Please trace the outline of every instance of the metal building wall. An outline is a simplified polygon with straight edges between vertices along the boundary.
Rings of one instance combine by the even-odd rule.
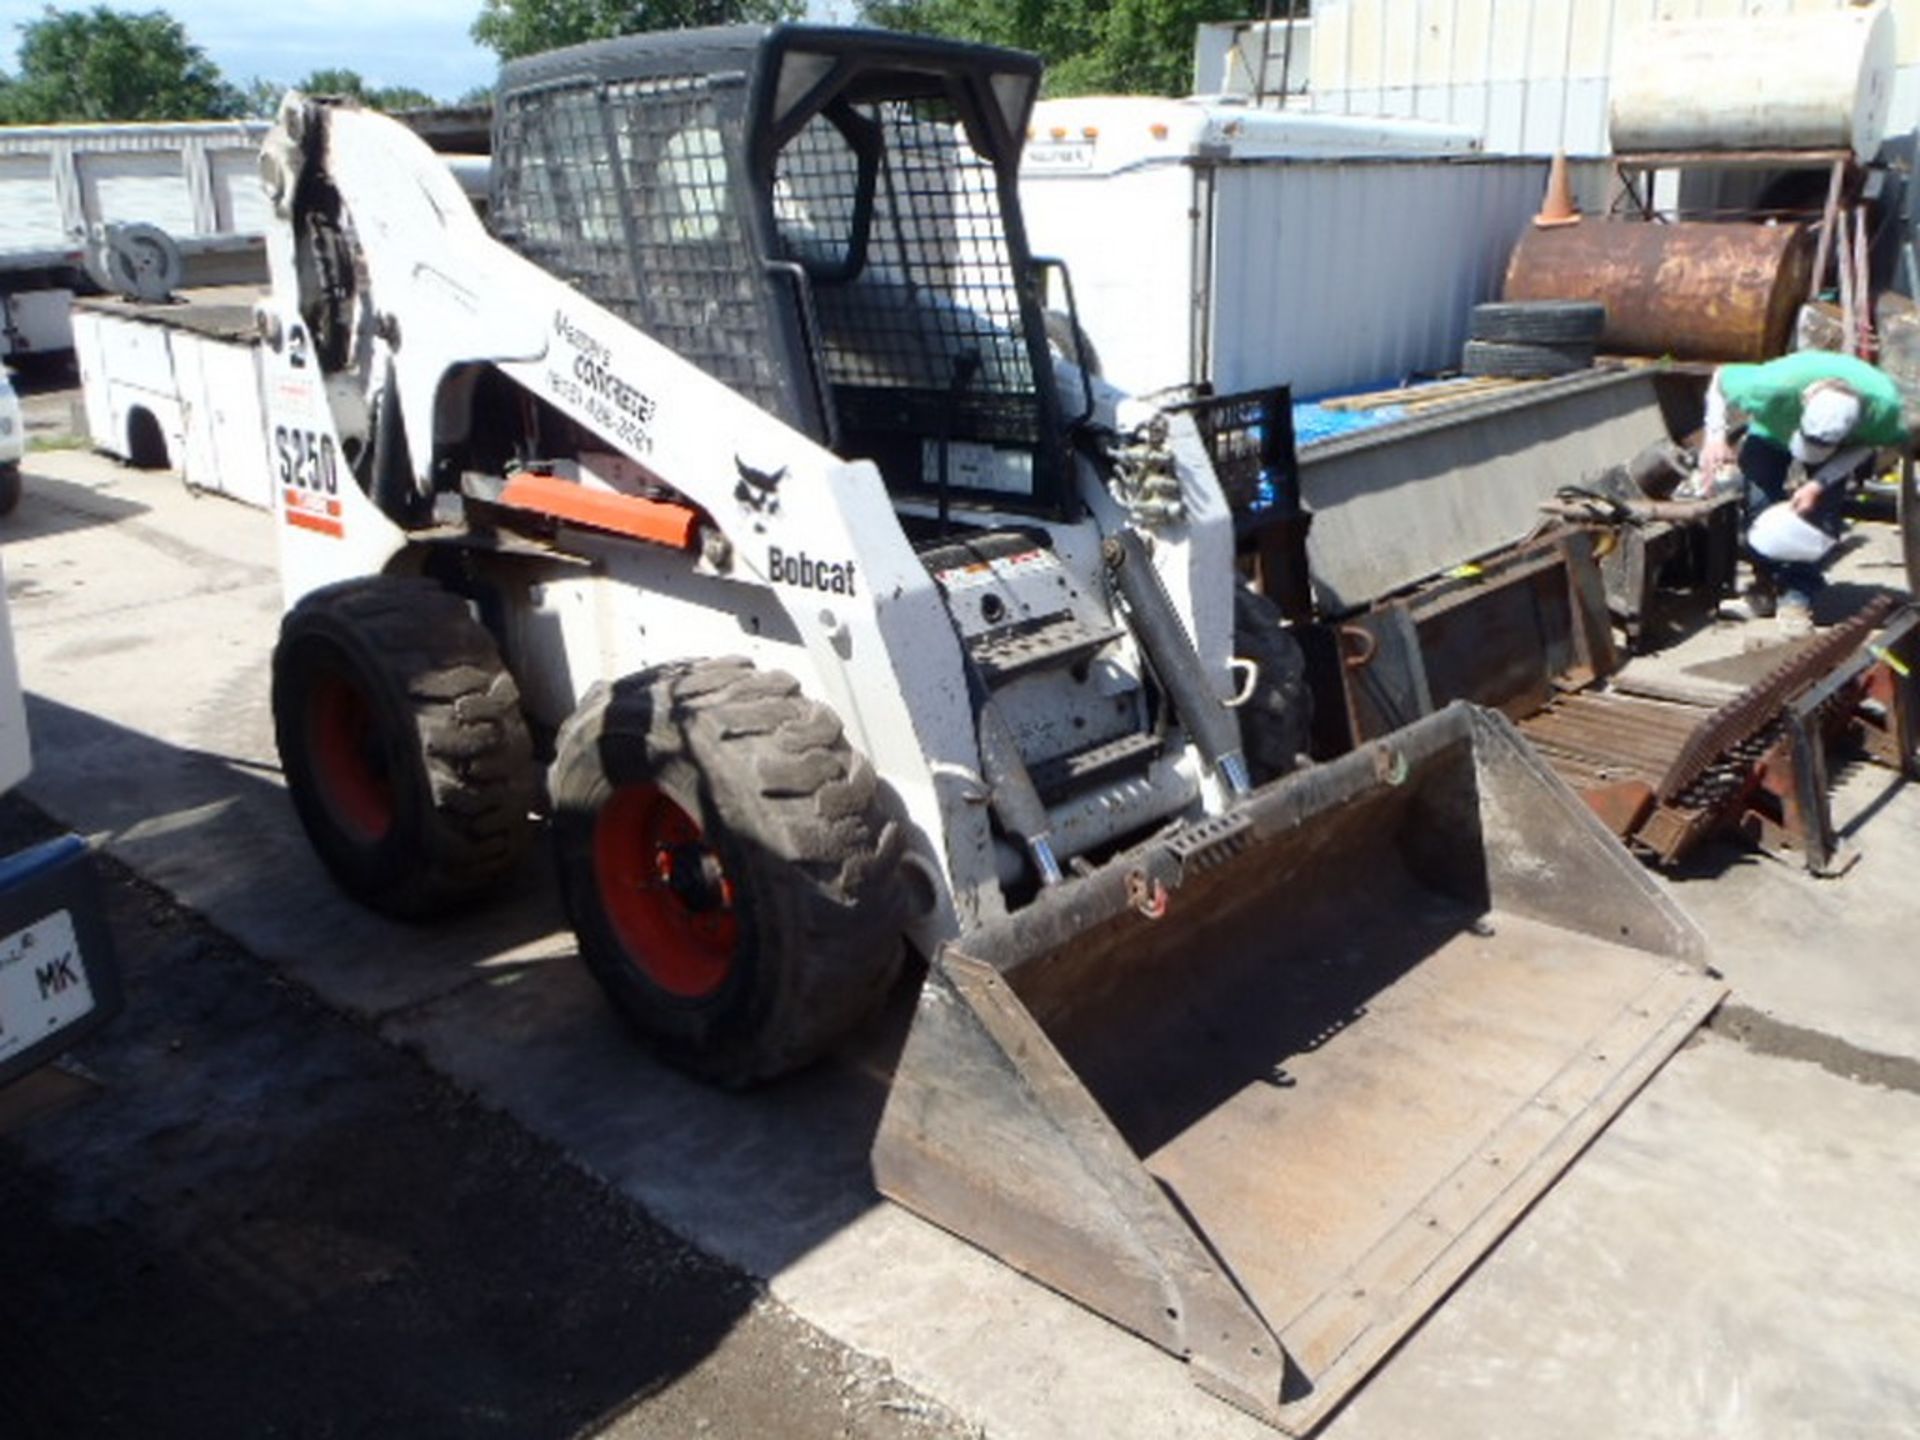
[[[67,230],[53,176],[51,161],[47,155],[0,153],[0,253],[58,249],[67,243]]]
[[[250,168],[269,125],[264,120],[143,124],[0,127],[0,164],[9,176],[35,178],[44,187],[34,203],[57,208],[60,230],[67,236],[80,235],[91,221],[143,219],[166,226],[179,238],[219,234],[223,230],[213,176],[214,166]],[[252,223],[261,211],[249,205],[235,208],[236,217]],[[33,223],[36,230],[48,230],[44,214]]]
[[[1652,19],[1683,19],[1855,8],[1845,0],[1314,0],[1311,97],[1315,108],[1339,113],[1417,117],[1480,127],[1490,153],[1544,155],[1561,148],[1574,157],[1607,155],[1607,81],[1618,47],[1632,44],[1632,30]],[[1898,71],[1889,135],[1911,132],[1920,124],[1920,0],[1889,0],[1898,39]]]

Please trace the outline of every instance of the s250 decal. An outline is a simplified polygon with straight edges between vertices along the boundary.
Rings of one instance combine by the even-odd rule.
[[[282,493],[282,509],[286,524],[336,538],[343,536],[336,448],[332,436],[297,427],[278,425],[274,431],[274,462]]]

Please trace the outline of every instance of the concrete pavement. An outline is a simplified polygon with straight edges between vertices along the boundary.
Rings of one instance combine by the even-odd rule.
[[[632,1046],[575,961],[540,854],[512,900],[448,927],[405,928],[365,915],[335,893],[303,842],[278,780],[265,697],[278,597],[269,517],[81,452],[30,455],[26,498],[4,532],[4,559],[37,751],[29,798],[84,831],[286,973],[560,1146],[701,1248],[768,1280],[774,1297],[995,1437],[1255,1437],[1273,1433],[1194,1390],[1181,1365],[872,1195],[865,1160],[882,1093],[859,1054],[747,1097],[717,1094],[656,1065]],[[1920,1120],[1920,989],[1915,983],[1911,876],[1920,872],[1920,797],[1864,770],[1842,783],[1839,820],[1859,820],[1860,863],[1842,880],[1818,881],[1780,864],[1720,853],[1676,885],[1743,1004],[1779,1022],[1762,1048],[1712,1032],[1699,1036],[1328,1426],[1328,1436],[1828,1436],[1908,1433],[1920,1408],[1920,1156],[1908,1142]],[[1879,1085],[1845,1078],[1860,1056],[1885,1058]]]

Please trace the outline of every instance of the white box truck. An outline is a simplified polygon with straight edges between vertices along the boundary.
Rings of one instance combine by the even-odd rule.
[[[1223,98],[1076,97],[1036,105],[1020,170],[1020,192],[1033,252],[1066,260],[1071,272],[1081,324],[1106,375],[1134,393],[1204,384],[1223,394],[1286,382],[1300,399],[1456,366],[1472,305],[1494,296],[1514,238],[1541,202],[1548,166],[1543,158],[1485,157],[1472,130],[1426,122],[1264,110]]]

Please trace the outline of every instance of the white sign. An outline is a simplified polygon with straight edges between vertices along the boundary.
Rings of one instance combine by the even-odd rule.
[[[1095,144],[1091,141],[1069,142],[1034,142],[1027,145],[1023,153],[1022,165],[1025,170],[1051,172],[1092,170],[1095,158]]]
[[[997,449],[989,445],[953,439],[947,446],[948,481],[954,488],[1031,496],[1034,490],[1033,457],[1026,451]],[[937,488],[940,479],[941,447],[939,440],[923,440],[923,484]]]
[[[0,1060],[6,1059],[78,1022],[93,1010],[95,1002],[79,950],[70,913],[61,909],[0,941]]]

